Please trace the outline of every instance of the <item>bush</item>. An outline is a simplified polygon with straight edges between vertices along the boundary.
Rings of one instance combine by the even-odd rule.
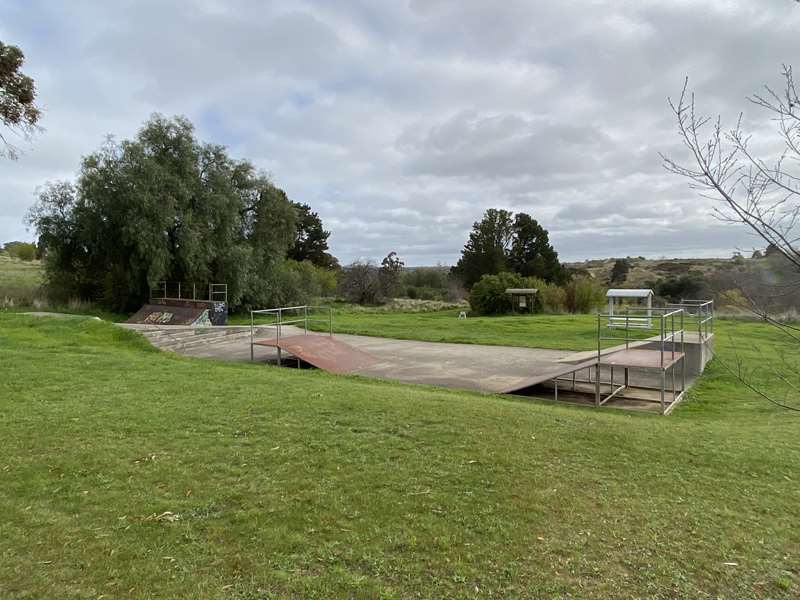
[[[287,303],[308,304],[322,296],[329,296],[335,293],[337,284],[336,275],[334,271],[315,265],[307,260],[302,261],[286,260],[287,271],[286,282],[288,290]]]
[[[563,313],[566,309],[566,293],[565,289],[554,284],[542,282],[538,287],[539,291],[538,298],[542,311],[548,313]]]
[[[409,286],[406,290],[406,295],[409,299],[432,300],[442,300],[445,298],[447,290],[442,290],[437,288]]]
[[[23,261],[33,261],[36,257],[36,245],[32,243],[13,241],[5,244],[4,250],[12,257],[17,258]]]
[[[655,293],[659,296],[666,299],[671,302],[679,302],[684,298],[696,298],[700,296],[704,286],[703,277],[702,273],[695,271],[691,271],[688,273],[680,276],[658,281],[655,287]]]
[[[537,286],[537,279],[530,277],[523,277],[515,273],[503,272],[496,275],[483,275],[479,281],[473,285],[469,295],[469,302],[472,311],[479,314],[490,315],[505,314],[511,312],[513,308],[510,294],[505,293],[507,288],[529,288]]]
[[[598,309],[604,305],[605,301],[605,288],[597,283],[593,278],[587,277],[576,277],[564,286],[565,298],[565,306],[568,311],[572,313],[589,313]]]
[[[381,304],[384,299],[379,270],[375,265],[368,261],[356,261],[344,269],[340,279],[339,292],[347,301],[358,304]]]

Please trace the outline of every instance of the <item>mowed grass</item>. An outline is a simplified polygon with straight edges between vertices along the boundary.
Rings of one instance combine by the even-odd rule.
[[[597,316],[588,314],[566,315],[539,314],[458,318],[459,310],[434,311],[421,313],[405,312],[358,312],[345,309],[335,309],[333,315],[334,332],[426,341],[518,346],[581,351],[597,348]],[[310,327],[323,331],[327,325],[314,323]],[[648,331],[646,337],[658,332]],[[603,345],[614,345],[613,341]]]
[[[796,598],[800,592],[800,452],[797,416],[773,407],[736,385],[724,369],[713,363],[690,397],[668,418],[527,401],[255,365],[214,363],[158,352],[137,335],[100,321],[0,317],[0,598],[62,598]],[[717,343],[721,356],[731,358],[736,337],[741,358],[752,363],[788,348],[770,328],[753,323],[729,323]],[[764,375],[760,382],[773,392],[779,387]]]

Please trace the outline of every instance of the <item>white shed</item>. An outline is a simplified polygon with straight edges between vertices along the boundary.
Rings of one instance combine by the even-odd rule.
[[[654,294],[652,289],[609,289],[606,295],[608,302],[609,327],[651,327],[652,305]],[[626,299],[634,303],[629,309],[622,310],[622,304]]]

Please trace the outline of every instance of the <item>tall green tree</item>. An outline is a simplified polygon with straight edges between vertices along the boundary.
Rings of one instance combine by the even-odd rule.
[[[33,79],[20,71],[24,60],[24,54],[17,46],[9,45],[0,42],[0,120],[6,133],[10,132],[23,137],[27,137],[34,131],[41,116],[41,110],[35,105],[36,91]],[[0,155],[5,155],[11,158],[16,158],[18,154],[18,148],[8,140],[7,136],[0,132],[0,142],[4,148],[0,150]]]
[[[453,268],[453,273],[469,288],[485,274],[495,274],[507,270],[507,255],[512,242],[514,231],[512,213],[502,209],[487,209],[481,220],[474,223],[469,238],[462,251],[462,255],[458,262]]]
[[[556,252],[549,241],[549,234],[538,222],[526,213],[516,213],[513,228],[513,238],[508,255],[508,265],[511,270],[525,277],[538,277],[550,282],[563,282],[564,274]]]
[[[610,283],[620,285],[624,283],[630,270],[630,261],[625,258],[620,259],[616,259],[611,271],[610,278]]]
[[[324,268],[333,268],[338,267],[338,260],[328,252],[329,248],[327,241],[331,233],[325,230],[321,219],[317,213],[312,211],[311,207],[307,204],[293,203],[297,216],[297,223],[295,240],[288,253],[289,258],[298,262],[307,261]]]
[[[48,284],[57,295],[91,299],[115,310],[132,310],[147,299],[150,287],[159,281],[228,282],[231,305],[267,303],[276,286],[271,284],[280,276],[287,251],[295,238],[295,210],[286,196],[248,162],[230,158],[222,146],[197,142],[189,120],[154,115],[131,141],[107,142],[100,150],[84,158],[76,184],[62,182],[46,186],[28,217],[38,232]]]
[[[398,294],[402,272],[404,267],[404,263],[400,258],[395,251],[391,251],[382,261],[379,271],[379,276],[384,296],[391,298]]]
[[[558,255],[550,243],[548,232],[534,219],[526,213],[515,214],[501,209],[487,209],[481,221],[474,223],[469,239],[462,252],[462,256],[452,270],[453,275],[460,279],[468,289],[483,276],[508,271],[516,272],[524,277],[538,277],[547,281],[561,283],[569,277],[558,261]]]

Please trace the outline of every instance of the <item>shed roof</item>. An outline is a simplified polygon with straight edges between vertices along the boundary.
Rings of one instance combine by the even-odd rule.
[[[507,294],[537,294],[539,290],[536,288],[508,288],[505,290]]]
[[[609,289],[607,292],[606,297],[612,298],[645,298],[649,296],[653,296],[654,294],[653,290],[649,289]]]

